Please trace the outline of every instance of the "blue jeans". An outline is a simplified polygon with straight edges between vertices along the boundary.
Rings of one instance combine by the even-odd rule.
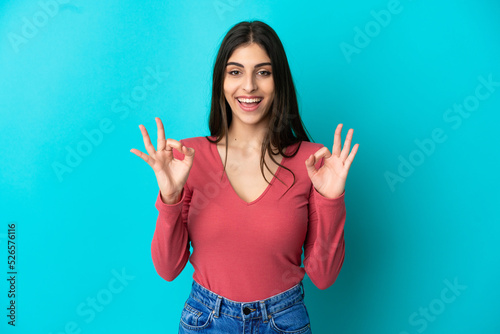
[[[263,300],[250,302],[236,302],[221,296],[205,288],[193,280],[192,289],[182,311],[179,328],[179,333],[239,333],[252,334],[256,333],[263,334],[269,333],[278,334],[297,334],[312,333],[309,316],[304,301],[304,289],[302,281],[286,291],[280,293]]]

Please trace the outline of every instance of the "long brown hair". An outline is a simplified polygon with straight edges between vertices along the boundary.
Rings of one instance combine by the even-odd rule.
[[[274,84],[274,99],[269,109],[271,114],[268,129],[262,143],[260,165],[262,174],[267,183],[271,183],[265,177],[263,168],[264,164],[268,171],[272,173],[264,160],[267,150],[273,162],[292,173],[294,180],[292,186],[295,182],[295,175],[290,169],[278,163],[273,156],[279,153],[287,158],[295,156],[299,149],[301,141],[310,141],[299,114],[296,92],[288,62],[283,45],[275,31],[268,25],[260,21],[243,21],[233,26],[224,37],[215,60],[213,75],[211,107],[209,118],[209,127],[211,135],[216,137],[215,142],[206,136],[209,142],[217,144],[227,133],[232,120],[232,114],[231,109],[224,95],[224,83],[226,64],[235,49],[241,46],[256,43],[266,51],[271,61]],[[286,147],[299,142],[297,149],[290,155],[286,156]],[[228,142],[226,139],[226,155],[224,165],[224,173],[226,169],[228,147]],[[278,149],[277,153],[272,152],[271,144]]]

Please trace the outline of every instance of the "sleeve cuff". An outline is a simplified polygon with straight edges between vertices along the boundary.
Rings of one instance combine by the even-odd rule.
[[[345,188],[341,195],[335,198],[329,198],[324,196],[318,192],[314,186],[312,186],[313,188],[314,195],[317,202],[322,202],[327,203],[330,205],[338,204],[342,204],[344,202],[345,192]]]
[[[182,204],[184,201],[185,196],[185,192],[183,188],[182,190],[182,194],[180,199],[179,202],[172,204],[168,204],[163,202],[161,198],[161,192],[159,189],[156,201],[155,206],[159,211],[169,211],[173,208],[177,208],[181,209],[182,208]]]

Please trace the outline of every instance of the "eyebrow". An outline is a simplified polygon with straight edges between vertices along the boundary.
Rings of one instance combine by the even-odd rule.
[[[227,66],[232,65],[238,66],[243,68],[245,67],[241,64],[236,62],[229,62],[225,65]],[[259,67],[267,65],[271,65],[271,66],[273,65],[269,62],[263,62],[265,63],[260,63],[255,65],[254,67]]]

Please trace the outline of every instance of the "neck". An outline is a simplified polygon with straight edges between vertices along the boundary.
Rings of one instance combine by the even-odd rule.
[[[261,126],[247,126],[243,124],[233,121],[229,127],[228,140],[228,146],[240,149],[247,149],[256,150],[260,152],[261,146],[267,131],[267,127]]]

